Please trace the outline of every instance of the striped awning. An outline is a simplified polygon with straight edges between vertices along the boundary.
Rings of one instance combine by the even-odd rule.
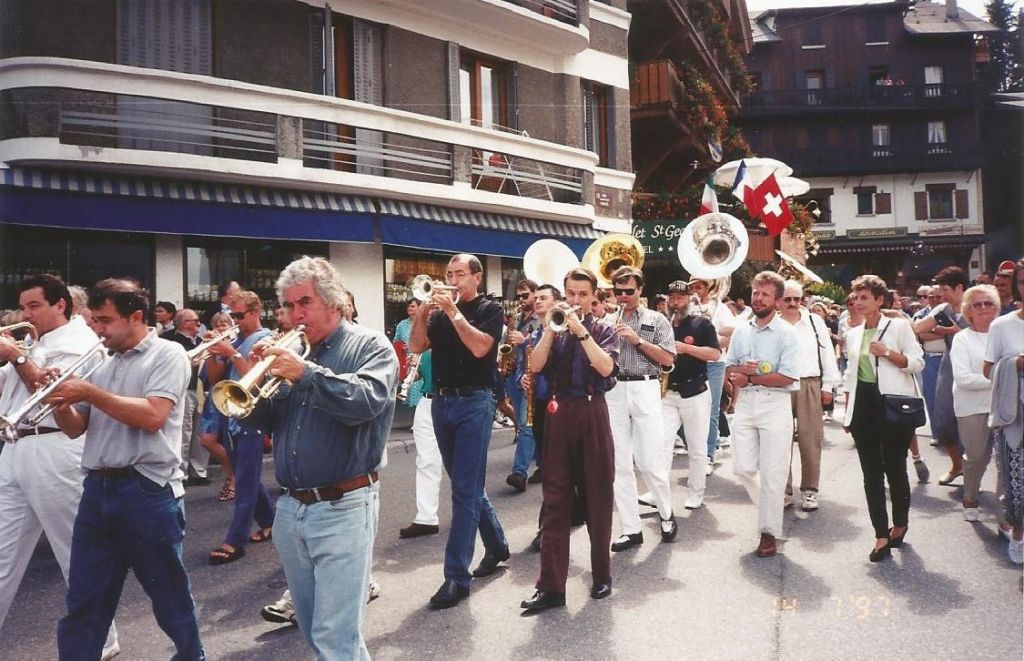
[[[894,239],[863,240],[857,239],[820,241],[818,255],[852,254],[861,253],[904,253],[923,248],[934,249],[971,249],[984,243],[987,238],[983,235],[959,235],[946,237],[913,237]]]

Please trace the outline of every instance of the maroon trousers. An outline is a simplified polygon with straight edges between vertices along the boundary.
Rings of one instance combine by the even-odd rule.
[[[596,397],[592,400],[559,400],[558,412],[546,415],[542,459],[542,486],[543,496],[542,521],[541,572],[536,587],[541,590],[564,594],[569,566],[569,541],[574,485],[580,485],[585,502],[587,527],[591,546],[591,566],[594,583],[609,583],[611,579],[610,566],[610,546],[613,502],[614,452],[607,407],[603,397]]]

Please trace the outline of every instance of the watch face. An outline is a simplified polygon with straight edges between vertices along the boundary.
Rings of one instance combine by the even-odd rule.
[[[22,365],[26,363],[28,358],[24,355],[22,355],[17,358],[14,361],[16,365]]]

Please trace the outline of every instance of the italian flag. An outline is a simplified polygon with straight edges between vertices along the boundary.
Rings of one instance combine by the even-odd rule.
[[[709,213],[716,213],[719,211],[717,197],[715,192],[711,185],[710,177],[704,181],[705,183],[699,215],[703,215]]]

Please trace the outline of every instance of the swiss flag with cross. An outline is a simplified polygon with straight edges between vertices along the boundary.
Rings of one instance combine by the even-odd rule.
[[[760,218],[772,237],[780,234],[794,219],[785,198],[773,173],[760,184],[749,193],[749,198],[745,200],[750,215],[755,218]]]

